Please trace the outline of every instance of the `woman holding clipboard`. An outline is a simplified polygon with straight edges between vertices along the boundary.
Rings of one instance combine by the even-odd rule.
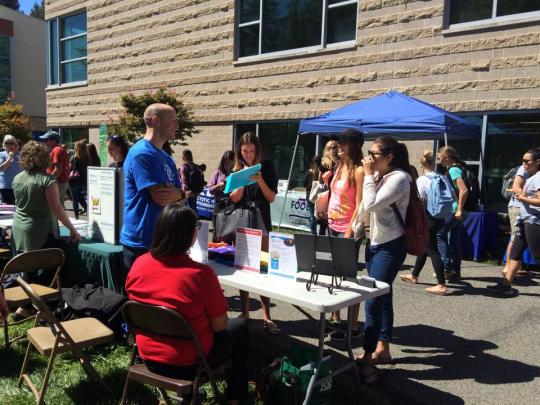
[[[278,181],[276,172],[272,164],[269,160],[262,160],[262,153],[260,143],[256,135],[252,132],[245,132],[238,141],[236,146],[235,163],[233,172],[261,163],[261,170],[250,178],[256,183],[247,186],[239,188],[231,192],[230,197],[231,201],[236,204],[241,203],[247,204],[254,203],[260,210],[265,229],[262,231],[271,231],[272,227],[270,209],[270,203],[274,201],[277,193],[277,185]],[[270,298],[261,296],[261,302],[263,310],[263,317],[264,327],[270,335],[278,335],[281,331],[271,319],[270,312]],[[249,293],[246,291],[240,291],[242,307],[242,318],[249,319]],[[263,235],[263,242],[262,251],[268,251],[268,234]]]

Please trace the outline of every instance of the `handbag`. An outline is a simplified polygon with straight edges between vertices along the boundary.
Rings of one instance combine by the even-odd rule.
[[[312,185],[311,190],[309,196],[309,200],[310,202],[315,204],[319,195],[323,192],[328,190],[328,186],[327,186],[323,183],[321,183],[317,180],[312,182]]]
[[[222,210],[217,212],[215,216],[215,240],[230,244],[236,240],[236,228],[247,228],[258,229],[262,231],[263,235],[268,235],[268,231],[265,226],[262,214],[260,209],[255,202],[250,202],[246,203],[242,201],[236,204],[229,202]]]
[[[69,174],[69,180],[79,180],[81,177],[81,175],[79,171],[77,170],[71,170]]]
[[[315,217],[318,219],[327,218],[328,214],[328,210],[330,197],[330,190],[325,190],[327,191],[324,191],[319,194],[315,203]]]

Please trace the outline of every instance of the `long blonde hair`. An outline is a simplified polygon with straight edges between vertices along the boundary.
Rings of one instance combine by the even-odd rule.
[[[337,164],[338,159],[337,154],[337,140],[330,140],[324,145],[323,156],[321,162],[322,167],[328,170],[333,170]]]
[[[424,150],[423,154],[420,160],[420,163],[423,168],[433,171],[435,167],[435,161],[432,150],[425,149],[427,150]]]

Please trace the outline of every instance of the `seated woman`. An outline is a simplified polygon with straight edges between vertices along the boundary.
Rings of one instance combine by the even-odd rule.
[[[193,261],[187,253],[196,240],[199,227],[196,214],[189,208],[175,204],[164,207],[157,221],[149,253],[142,255],[134,263],[125,282],[129,299],[148,304],[162,306],[176,310],[185,317],[197,335],[211,368],[216,367],[230,359],[233,363],[227,374],[227,398],[231,404],[236,404],[247,396],[248,330],[244,319],[227,319],[227,303],[215,273],[209,266]],[[139,353],[150,371],[174,378],[193,378],[196,372],[197,355],[194,345],[188,341],[148,335],[141,333],[135,335]]]

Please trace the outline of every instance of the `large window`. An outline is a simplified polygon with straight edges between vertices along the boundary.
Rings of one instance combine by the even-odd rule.
[[[3,103],[10,96],[11,90],[11,50],[10,43],[11,39],[9,36],[0,34],[0,103]]]
[[[314,47],[325,47],[330,44],[352,41],[356,38],[357,0],[238,0],[238,57],[243,57],[287,51],[294,49]]]
[[[49,66],[48,79],[49,85],[59,85],[68,83],[85,82],[87,79],[87,23],[86,12],[82,12],[48,21],[48,30]]]
[[[496,21],[531,15],[540,15],[540,0],[447,0],[450,6],[449,19],[449,24],[457,24],[477,21],[492,20]]]
[[[247,123],[237,124],[235,130],[235,136],[234,143],[244,133],[248,131],[255,132],[258,136],[261,143],[263,159],[271,160],[278,175],[278,179],[287,179],[288,177],[299,125],[298,121],[287,121],[285,122]],[[316,136],[307,135],[300,137],[294,163],[291,181],[288,188],[303,187],[303,182],[304,176],[308,169],[310,160],[316,153]]]

